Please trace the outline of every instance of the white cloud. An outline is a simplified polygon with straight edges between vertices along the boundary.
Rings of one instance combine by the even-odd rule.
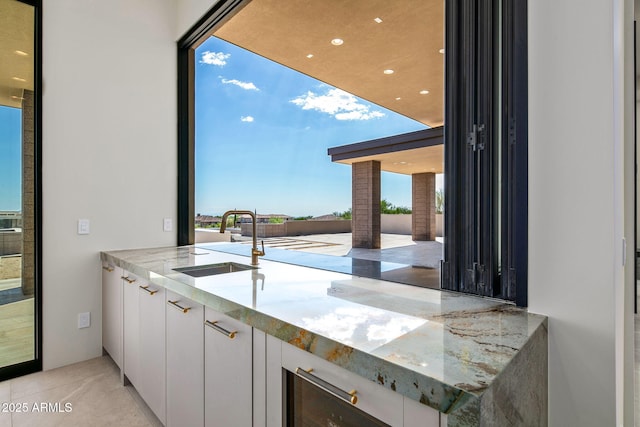
[[[220,52],[215,52],[207,51],[203,53],[200,62],[206,64],[211,65],[215,65],[221,67],[225,66],[227,64],[226,59],[230,58],[231,54]]]
[[[242,116],[241,119],[242,122],[254,122],[254,117],[250,116]]]
[[[290,101],[304,110],[313,110],[332,115],[338,120],[368,120],[385,116],[383,112],[374,110],[370,110],[369,106],[359,102],[355,96],[339,89],[333,88],[327,91],[325,95],[319,95],[311,91]]]
[[[236,79],[229,80],[227,79],[222,78],[221,80],[223,84],[232,84],[246,90],[254,90],[259,91],[259,89],[251,82],[243,82]]]

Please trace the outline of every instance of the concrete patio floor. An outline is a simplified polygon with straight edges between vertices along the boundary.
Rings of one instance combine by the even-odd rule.
[[[403,266],[394,270],[386,271],[384,275],[385,280],[438,289],[440,281],[439,272],[440,261],[442,257],[442,243],[438,241],[413,241],[409,235],[381,234],[381,249],[372,249],[352,248],[351,233],[339,233],[337,234],[320,234],[297,236],[278,237],[259,239],[264,242],[265,248],[273,248],[299,251],[318,254],[367,260],[402,264]],[[248,237],[233,236],[234,241],[246,241],[252,239]]]
[[[351,248],[352,233],[340,233],[338,234],[320,234],[262,239],[266,247],[275,247],[292,250],[298,250],[307,252],[338,256],[346,256],[354,258],[391,262],[429,268],[438,268],[442,257],[442,243],[438,241],[413,241],[409,235],[387,234],[381,234],[381,249],[373,249]]]

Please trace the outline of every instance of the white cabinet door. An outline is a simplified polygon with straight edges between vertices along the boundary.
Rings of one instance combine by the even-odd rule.
[[[140,337],[139,328],[138,285],[146,285],[143,281],[134,275],[125,271],[123,275],[123,313],[124,335],[124,362],[123,371],[128,380],[138,389],[140,384],[139,379],[139,341]]]
[[[202,305],[166,290],[166,312],[167,344],[166,355],[167,367],[166,371],[167,379],[167,427],[180,427],[185,426],[196,427],[204,425],[204,309]]]
[[[107,263],[103,263],[102,268],[102,341],[104,350],[109,354],[119,368],[123,367],[123,348],[122,299],[122,283],[123,269]]]
[[[140,395],[161,422],[166,424],[166,395],[165,354],[166,350],[165,323],[165,289],[152,283],[146,284],[141,283],[137,288],[138,296],[139,319],[138,372],[139,383],[136,387]]]
[[[205,426],[210,427],[252,427],[252,328],[244,323],[205,307]]]

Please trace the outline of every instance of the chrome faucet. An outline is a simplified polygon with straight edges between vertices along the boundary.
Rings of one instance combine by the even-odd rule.
[[[235,214],[242,215],[247,214],[252,217],[252,232],[253,246],[251,252],[251,265],[258,265],[258,256],[265,256],[264,248],[264,244],[262,241],[262,250],[259,250],[257,246],[256,219],[255,213],[247,210],[229,210],[223,214],[220,227],[220,233],[224,233],[226,226],[227,219],[230,214]]]

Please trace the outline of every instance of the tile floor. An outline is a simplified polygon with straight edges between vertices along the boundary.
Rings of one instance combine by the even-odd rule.
[[[11,427],[85,426],[151,427],[162,426],[131,386],[123,386],[120,381],[119,369],[108,356],[104,356],[53,370],[33,374],[0,383],[0,427]],[[26,412],[17,412],[26,408]]]

